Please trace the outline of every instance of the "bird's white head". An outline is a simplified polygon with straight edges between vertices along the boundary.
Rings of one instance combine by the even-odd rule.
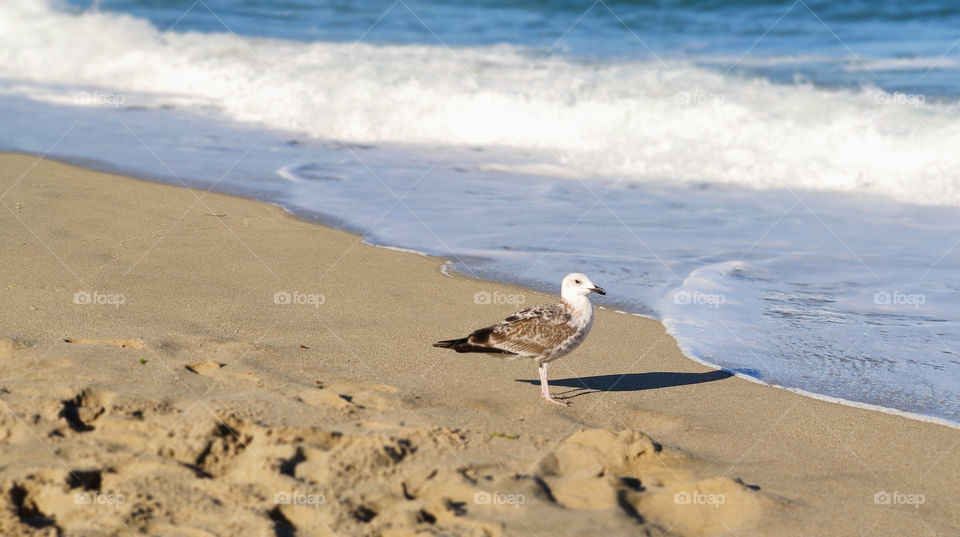
[[[606,294],[604,290],[596,285],[585,275],[581,273],[571,273],[564,277],[561,288],[561,295],[565,300],[572,301],[581,300],[591,293],[596,293],[602,295]]]

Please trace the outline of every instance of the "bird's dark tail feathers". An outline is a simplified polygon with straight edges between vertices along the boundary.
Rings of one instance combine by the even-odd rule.
[[[459,344],[467,343],[467,338],[462,338],[458,339],[445,340],[439,341],[433,344],[434,347],[445,348],[455,348]]]
[[[510,352],[493,347],[474,344],[469,341],[470,337],[457,339],[438,341],[432,345],[435,347],[452,349],[459,353],[471,353],[469,352],[481,353],[514,354]]]

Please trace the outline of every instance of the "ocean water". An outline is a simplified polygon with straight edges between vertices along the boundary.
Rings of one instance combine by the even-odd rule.
[[[948,2],[574,1],[366,1],[320,5],[308,1],[240,0],[5,0],[0,25],[0,149],[44,154],[170,183],[197,186],[269,200],[305,217],[363,233],[369,242],[450,257],[463,273],[554,290],[563,273],[584,271],[609,292],[605,305],[662,319],[688,355],[763,382],[960,424],[960,303],[957,299],[960,238],[960,7]],[[639,356],[623,373],[645,370]]]

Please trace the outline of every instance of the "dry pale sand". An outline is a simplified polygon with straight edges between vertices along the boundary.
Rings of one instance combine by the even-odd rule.
[[[232,197],[152,184],[18,155],[0,155],[0,298],[0,485],[6,505],[0,516],[0,535],[413,535],[608,536],[631,535],[960,536],[960,430],[811,399],[729,377],[685,359],[661,323],[601,310],[589,341],[550,370],[556,391],[574,395],[570,409],[548,405],[539,398],[534,364],[479,355],[457,355],[430,345],[503,317],[513,306],[475,304],[476,292],[520,295],[528,305],[553,298],[526,290],[440,272],[443,260],[369,247],[359,237],[297,220],[274,206]],[[290,304],[276,303],[276,293],[290,293]]]

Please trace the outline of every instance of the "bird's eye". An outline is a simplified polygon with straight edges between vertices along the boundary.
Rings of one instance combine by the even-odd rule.
[[[578,280],[575,280],[576,285],[577,284],[581,284],[581,282],[578,278]]]

